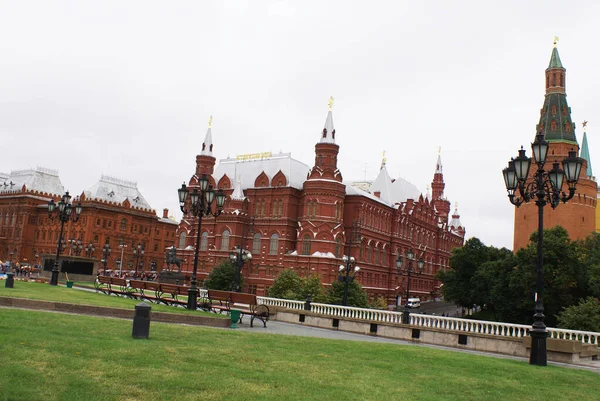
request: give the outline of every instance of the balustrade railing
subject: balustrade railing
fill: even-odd
[[[528,337],[531,326],[527,325],[466,319],[411,313],[409,317],[409,324],[413,326],[454,331],[465,333],[472,333],[514,338]],[[388,311],[318,303],[311,303],[310,312],[334,318],[343,318],[393,324],[402,322],[402,312]],[[591,344],[600,345],[600,333],[554,328],[547,328],[550,338],[580,341],[585,344]],[[264,297],[257,297],[258,302],[266,305],[295,310],[304,310],[305,302],[301,301]]]

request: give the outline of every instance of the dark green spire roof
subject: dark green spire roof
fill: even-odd
[[[580,157],[586,160],[587,164],[587,167],[586,174],[589,178],[593,176],[591,163],[588,144],[586,132],[584,131],[582,142],[581,150],[580,153]]]
[[[564,68],[561,62],[560,57],[558,51],[556,47],[554,47],[552,53],[548,69],[555,68]]]
[[[546,95],[539,122],[537,129],[543,133],[547,141],[552,142],[567,142],[577,144],[577,140],[575,134],[575,126],[571,119],[571,110],[567,103],[566,94],[562,93],[550,93]]]

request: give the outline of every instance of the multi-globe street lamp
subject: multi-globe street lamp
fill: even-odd
[[[51,277],[50,285],[58,285],[59,267],[59,258],[61,251],[61,243],[63,240],[62,235],[63,237],[64,224],[69,221],[77,222],[82,211],[82,207],[79,201],[76,206],[71,203],[71,197],[68,190],[62,197],[57,205],[52,198],[48,204],[48,211],[50,219],[59,218],[61,224],[57,244],[56,255]]]
[[[77,256],[79,256],[83,248],[83,245],[81,239],[76,239],[72,238],[68,240],[68,242],[70,246],[70,254],[74,254]]]
[[[406,274],[407,278],[407,282],[406,299],[404,306],[403,315],[403,323],[408,324],[409,320],[410,311],[408,305],[408,301],[410,297],[411,275],[413,271],[413,261],[415,261],[415,256],[414,252],[411,247],[407,252],[405,256],[398,255],[398,257],[395,262],[396,267],[399,275]],[[417,269],[414,273],[421,274],[423,270],[424,265],[424,261],[421,257],[417,261]],[[406,265],[404,265],[404,259],[406,259]],[[403,265],[406,266],[402,269]]]
[[[145,251],[141,243],[139,243],[136,245],[138,246],[133,248],[133,253],[135,257],[136,261],[135,266],[135,273],[137,274],[139,263],[140,258],[142,258],[145,252]]]
[[[230,259],[234,264],[236,268],[235,272],[234,283],[235,288],[233,288],[233,291],[240,292],[241,280],[241,272],[243,268],[244,263],[252,259],[252,254],[251,252],[240,247],[235,246],[232,250],[229,255]]]
[[[102,249],[103,257],[102,261],[104,270],[104,276],[106,276],[106,271],[108,259],[110,256],[112,250],[110,244],[106,242]]]
[[[196,187],[190,192],[184,183],[178,191],[178,196],[181,210],[184,216],[190,214],[198,218],[198,224],[196,232],[196,244],[194,254],[194,262],[190,288],[188,291],[188,298],[187,309],[195,310],[197,306],[198,287],[197,286],[197,275],[198,255],[200,244],[202,217],[210,215],[216,217],[222,213],[225,200],[225,195],[220,188],[216,193],[210,184],[209,186],[209,180],[206,174],[203,174],[198,181],[199,185],[199,191]],[[216,196],[216,210],[214,213],[212,205]],[[189,203],[186,209],[186,204],[189,198]]]
[[[85,247],[85,253],[88,258],[90,258],[94,256],[96,249],[92,242],[90,241]]]
[[[339,273],[338,280],[344,283],[344,289],[342,303],[343,306],[347,306],[348,290],[350,282],[354,281],[356,273],[360,272],[360,267],[356,266],[356,262],[354,257],[347,255],[343,255],[342,260],[344,263],[339,266]]]
[[[561,202],[565,203],[574,196],[584,160],[578,157],[575,150],[568,151],[568,156],[562,160],[563,169],[560,168],[560,163],[556,161],[552,163],[552,168],[548,172],[544,168],[550,144],[544,139],[544,134],[540,132],[536,136],[535,141],[531,144],[534,162],[537,166],[530,177],[530,170],[532,159],[526,156],[526,151],[521,147],[518,156],[508,162],[508,166],[502,170],[510,202],[518,208],[523,202],[527,203],[533,199],[538,207],[537,273],[534,314],[534,321],[530,334],[532,340],[529,363],[533,365],[547,366],[547,352],[546,345],[547,331],[544,322],[544,311],[542,295],[543,287],[543,224],[544,206],[549,203],[554,210]],[[568,190],[568,195],[562,189],[565,178]]]

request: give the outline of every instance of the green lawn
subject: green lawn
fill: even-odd
[[[535,367],[523,362],[413,346],[319,339],[210,328],[151,323],[150,340],[132,340],[132,321],[5,308],[0,310],[0,400],[246,400],[276,401],[337,400],[528,400],[597,400],[600,393],[600,375],[591,372],[557,367]]]
[[[69,303],[76,304],[100,306],[127,309],[133,309],[136,304],[140,302],[139,300],[107,295],[99,292],[92,292],[75,288],[69,289],[65,287],[39,283],[19,281],[15,281],[14,288],[5,288],[4,282],[0,282],[0,296],[34,299]],[[218,318],[225,318],[225,317],[201,311],[191,311],[181,307],[175,307],[157,304],[152,304],[152,311],[174,313],[189,313]]]

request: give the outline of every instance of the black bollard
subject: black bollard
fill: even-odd
[[[14,288],[14,273],[12,272],[7,272],[7,278],[5,283],[5,287],[8,288]]]
[[[151,310],[151,306],[144,302],[135,305],[135,313],[133,321],[133,327],[132,334],[133,338],[149,338],[150,318]]]
[[[304,306],[304,310],[310,311],[311,309],[312,296],[309,294],[306,299]]]

